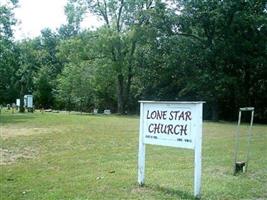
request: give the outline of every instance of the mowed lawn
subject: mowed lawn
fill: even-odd
[[[0,200],[12,199],[39,200],[43,199],[47,200],[72,199],[76,200],[95,199],[193,199],[193,161],[194,155],[192,150],[147,145],[145,187],[139,187],[137,183],[137,168],[139,117],[124,116],[84,115],[61,113],[39,113],[13,114],[2,111],[0,124],[1,142],[0,148],[1,152]],[[234,135],[236,128],[236,123],[217,123],[205,122],[203,132],[202,199],[267,199],[267,125],[254,125],[249,166],[247,173],[236,176],[232,175],[232,170],[234,142]],[[246,130],[244,125],[241,130]]]

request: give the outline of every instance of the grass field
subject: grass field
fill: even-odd
[[[137,183],[137,162],[139,121],[138,117],[80,115],[56,113],[13,114],[2,111],[1,118],[1,134],[0,143],[1,157],[0,200],[18,199],[33,200],[68,199],[74,200],[97,199],[193,199],[193,151],[159,146],[147,146],[145,187],[139,187]],[[233,145],[234,146],[233,138],[236,128],[236,124],[228,123],[217,123],[205,122],[203,132],[202,199],[267,199],[267,125],[255,125],[253,129],[253,136],[251,146],[251,157],[248,172],[237,176],[232,176]]]

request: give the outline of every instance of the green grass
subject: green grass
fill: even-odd
[[[48,199],[72,199],[76,200],[93,199],[193,199],[193,151],[174,148],[147,145],[145,187],[139,187],[137,183],[137,162],[139,117],[103,116],[42,113],[26,114],[12,114],[2,111],[1,118],[1,137],[0,141],[1,147],[1,153],[0,200],[15,199],[35,200]],[[251,145],[251,157],[248,172],[237,176],[232,176],[233,148],[234,144],[233,139],[237,124],[225,123],[216,123],[204,122],[203,142],[202,199],[267,199],[267,125],[255,125],[253,129],[253,137]]]

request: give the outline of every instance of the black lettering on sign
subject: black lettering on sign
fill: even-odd
[[[190,121],[192,120],[191,111],[181,111],[177,110],[179,111],[171,111],[169,116],[169,120],[177,120]]]
[[[149,124],[148,128],[148,132],[150,133],[157,134],[168,134],[183,135],[187,135],[187,124],[185,125],[177,125],[173,126],[172,124],[160,124],[162,123],[157,124],[151,123],[153,124]]]
[[[155,119],[162,120],[160,119],[166,120],[167,118],[167,111],[162,111],[158,110],[150,112],[148,109],[147,114],[147,119]]]
[[[186,113],[185,111],[185,121],[190,120],[192,120],[191,113],[191,111],[187,111]]]

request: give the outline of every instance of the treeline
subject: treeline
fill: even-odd
[[[10,0],[10,5],[0,5],[0,104],[13,103],[17,97],[21,97],[25,94],[33,94],[35,107],[85,111],[90,111],[94,108],[103,109],[110,109],[121,114],[138,112],[138,100],[175,100],[179,101],[192,100],[199,100],[206,101],[205,108],[205,118],[215,120],[236,120],[238,108],[245,106],[254,106],[256,110],[255,118],[259,122],[267,122],[267,13],[266,0],[226,0],[222,1],[214,0],[207,1],[185,0],[168,1],[158,0],[69,0],[65,8],[67,23],[54,32],[49,29],[44,29],[39,37],[20,41],[14,41],[12,29],[16,22],[13,16],[13,9],[17,2]],[[102,20],[102,26],[96,29],[81,30],[80,25],[85,15],[89,11]]]

